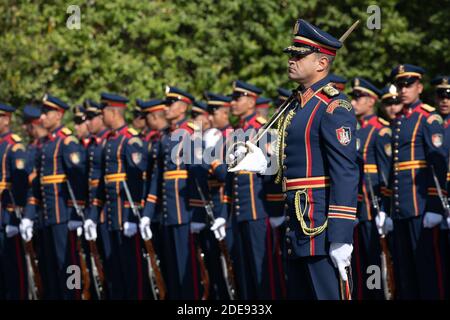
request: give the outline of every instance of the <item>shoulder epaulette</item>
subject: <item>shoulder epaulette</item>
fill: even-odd
[[[61,131],[64,135],[68,136],[72,134],[72,132],[69,128],[65,127],[61,129]]]
[[[267,121],[265,118],[261,117],[257,117],[256,120],[258,123],[264,125]]]
[[[16,143],[12,148],[12,152],[15,152],[19,150],[26,151],[26,150],[25,146],[21,143]]]
[[[193,130],[197,130],[199,128],[192,122],[188,121],[186,124],[189,128]]]
[[[427,104],[423,104],[422,103],[421,108],[428,112],[434,112],[436,109],[433,107]]]
[[[384,135],[389,134],[387,135],[392,136],[392,132],[390,128],[388,127],[383,127],[383,128],[379,130],[379,136],[383,137]]]
[[[384,119],[380,117],[378,117],[378,121],[383,125],[385,126],[389,126],[390,124],[389,122]]]
[[[138,135],[138,132],[133,128],[129,127],[128,129],[128,133],[132,134],[134,136]]]
[[[64,144],[67,145],[71,143],[72,142],[77,143],[78,145],[79,141],[75,136],[71,135],[70,135],[68,136],[64,139]]]
[[[339,91],[330,85],[326,85],[322,90],[326,95],[330,97],[334,97],[338,95],[339,95]]]
[[[18,143],[22,141],[21,137],[20,137],[16,134],[11,134],[11,137],[14,142]]]

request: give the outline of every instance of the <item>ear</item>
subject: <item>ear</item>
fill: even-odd
[[[317,59],[318,64],[317,65],[317,71],[322,72],[327,70],[328,69],[329,61],[325,56],[321,56]]]
[[[419,94],[421,94],[423,90],[423,84],[422,83],[418,83],[418,86]]]

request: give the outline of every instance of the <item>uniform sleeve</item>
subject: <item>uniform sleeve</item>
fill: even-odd
[[[326,158],[330,179],[330,196],[328,212],[328,225],[327,234],[330,242],[347,243],[352,243],[354,222],[356,215],[356,206],[359,176],[359,172],[356,160],[357,160],[356,143],[355,135],[356,129],[356,119],[349,103],[347,100],[338,100],[341,106],[330,112],[325,110],[322,118],[320,128],[321,135],[323,139]]]
[[[428,118],[424,124],[424,142],[428,166],[430,171],[428,187],[428,197],[426,207],[426,211],[444,214],[444,209],[442,206],[432,174],[432,167],[434,170],[435,174],[439,181],[440,186],[445,196],[446,190],[445,185],[447,169],[448,157],[444,143],[444,129],[439,119],[442,119],[438,115],[433,113]]]

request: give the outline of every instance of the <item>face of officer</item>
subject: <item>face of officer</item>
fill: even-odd
[[[193,121],[196,125],[200,127],[202,131],[204,131],[210,128],[210,124],[209,119],[207,114],[199,113],[200,114],[196,114],[194,118],[193,116]]]
[[[245,95],[240,95],[239,97],[237,96],[233,96],[233,99],[231,103],[231,111],[234,116],[237,116],[241,118],[245,117],[253,113],[255,109],[256,101],[256,97]]]
[[[373,113],[373,109],[376,100],[372,97],[368,95],[364,94],[360,92],[356,92],[352,98],[351,103],[355,111],[355,115],[358,117],[362,117],[370,114]]]
[[[146,119],[147,125],[150,129],[155,130],[161,130],[167,127],[167,121],[165,117],[165,111],[157,111],[153,112],[150,112],[146,113]]]
[[[138,117],[134,117],[134,119],[132,121],[132,125],[135,129],[140,130],[144,129],[146,125],[145,118],[141,116],[136,116]]]
[[[436,101],[439,108],[439,112],[442,113],[440,114],[445,116],[449,114],[450,114],[450,90],[446,89],[448,90],[440,90],[442,91],[436,93]]]
[[[220,107],[222,108],[215,109],[213,113],[209,115],[209,119],[213,128],[222,128],[226,127],[229,123],[229,119],[230,109],[229,107]]]
[[[188,105],[185,102],[178,100],[171,103],[165,113],[166,117],[166,119],[170,122],[174,123],[183,118],[187,110]]]
[[[112,129],[116,129],[124,125],[125,122],[124,117],[124,112],[123,108],[111,107],[108,106],[103,108],[102,113],[103,111],[103,118],[104,124],[108,127]]]
[[[87,137],[89,134],[89,132],[87,126],[86,121],[74,125],[76,135],[78,139],[82,139]]]
[[[400,93],[400,97],[401,101],[404,105],[408,105],[413,103],[417,101],[419,97],[423,90],[423,86],[418,79],[412,83],[399,83],[397,86]]]
[[[399,101],[396,103],[393,102],[383,103],[383,108],[384,112],[390,120],[391,120],[395,119],[396,115],[402,110],[403,106]]]
[[[100,132],[103,128],[104,126],[103,119],[103,115],[97,115],[97,116],[90,118],[92,117],[88,117],[88,118],[86,121],[87,126],[88,130],[91,134],[96,134]]]
[[[317,53],[312,53],[307,55],[301,55],[291,54],[291,55],[288,61],[288,73],[289,79],[303,85],[307,88],[316,82],[323,78],[328,74],[333,58],[328,55]]]
[[[11,118],[9,115],[0,115],[0,133],[3,134],[9,131],[9,127]]]
[[[43,127],[49,131],[53,131],[54,130],[60,125],[63,115],[63,113],[57,110],[43,109],[42,112],[41,117],[40,117]]]

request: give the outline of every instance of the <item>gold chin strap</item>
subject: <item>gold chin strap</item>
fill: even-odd
[[[305,235],[308,236],[316,236],[322,233],[322,232],[327,228],[328,218],[322,226],[317,227],[313,228],[309,228],[306,224],[305,220],[304,219],[304,215],[308,206],[309,201],[309,197],[306,188],[298,190],[295,194],[295,197],[294,202],[296,215],[299,222],[302,230]],[[304,195],[305,199],[305,205],[303,209],[303,211],[300,205],[301,195]]]

